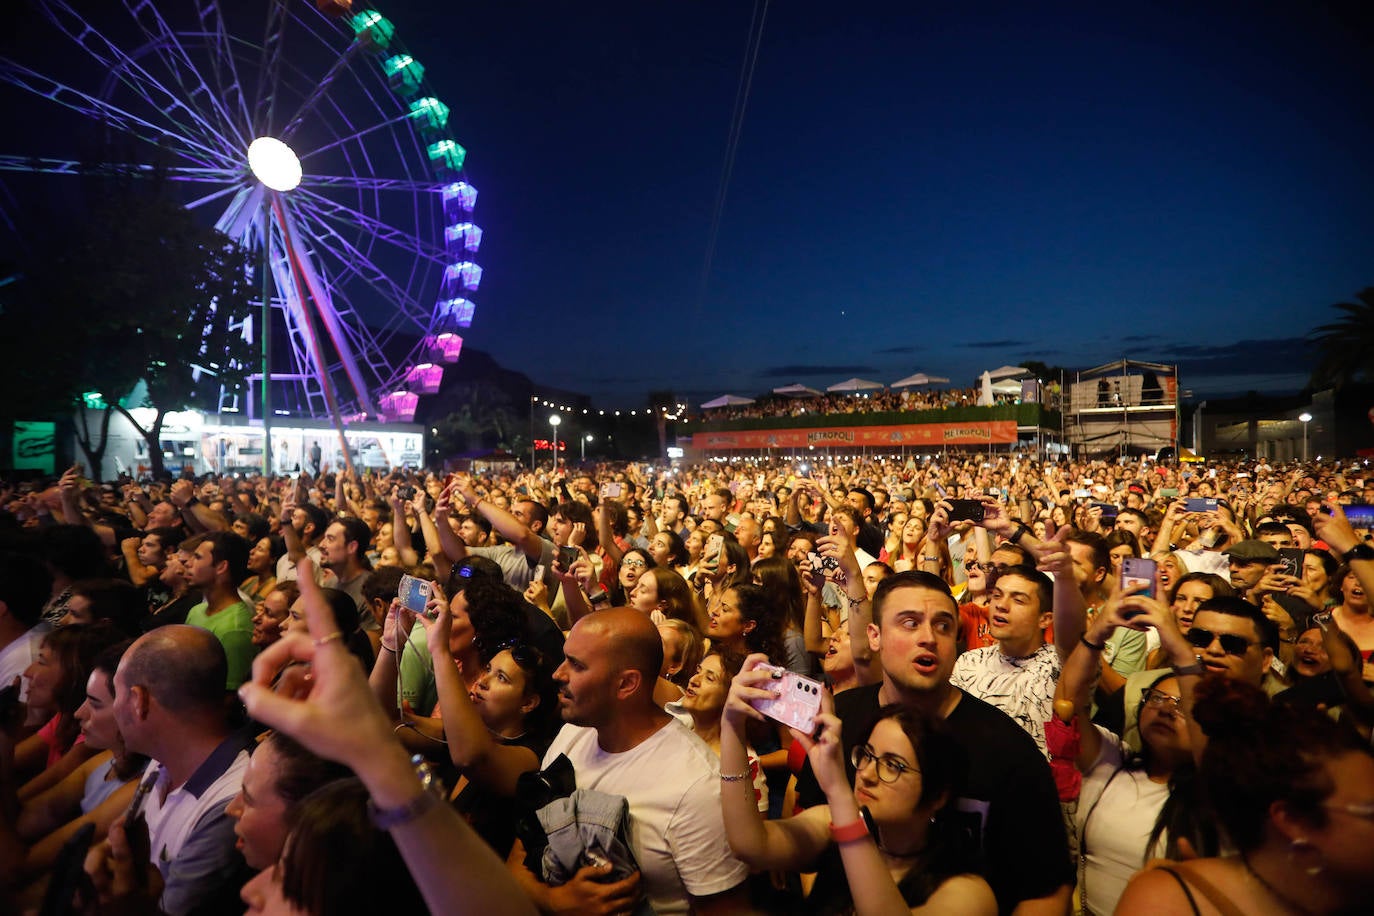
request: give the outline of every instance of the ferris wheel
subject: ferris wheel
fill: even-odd
[[[0,78],[136,146],[172,159],[161,172],[185,192],[186,206],[255,254],[265,308],[237,319],[247,339],[263,344],[265,372],[251,374],[248,404],[220,404],[272,422],[274,416],[332,417],[337,424],[366,419],[412,421],[420,394],[437,392],[445,363],[457,362],[483,271],[475,260],[483,233],[470,219],[478,192],[464,180],[465,151],[449,130],[450,109],[430,91],[423,65],[404,50],[391,19],[345,0],[124,0],[97,4],[34,0],[42,24],[63,52],[36,59],[0,58]],[[15,149],[15,134],[0,143],[0,170],[76,175],[91,166],[75,158],[46,157]],[[115,162],[133,170],[153,166]]]

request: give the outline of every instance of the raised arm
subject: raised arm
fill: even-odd
[[[156,567],[144,566],[138,558],[138,549],[143,539],[137,535],[122,540],[120,545],[130,582],[140,588],[158,576],[160,572]]]
[[[1034,541],[1030,548],[1037,559],[1038,569],[1053,575],[1053,624],[1056,650],[1062,664],[1078,647],[1086,626],[1086,608],[1074,572],[1072,557],[1064,540],[1071,530],[1066,526],[1045,542]],[[1027,537],[1021,540],[1025,544],[1033,539]]]
[[[1105,604],[1065,659],[1056,691],[1055,701],[1066,700],[1073,704],[1080,730],[1080,750],[1076,763],[1080,771],[1086,773],[1098,760],[1101,748],[1101,736],[1091,721],[1091,698],[1101,670],[1100,657],[1107,642],[1118,626],[1123,624],[1119,597],[1113,596]]]
[[[817,550],[821,555],[835,558],[840,564],[838,572],[843,578],[836,576],[835,584],[848,606],[848,624],[856,676],[861,684],[875,683],[882,680],[881,660],[870,648],[867,629],[872,620],[872,608],[853,547],[845,535],[825,535],[817,540]]]
[[[436,687],[447,745],[452,762],[472,783],[506,797],[514,796],[518,778],[522,773],[538,769],[539,761],[534,752],[526,747],[507,745],[495,740],[469,697],[467,688],[449,649],[452,618],[448,601],[441,586],[436,583],[427,609],[434,621],[421,617],[433,663]]]
[[[1203,673],[1201,659],[1196,650],[1182,635],[1170,609],[1158,600],[1137,594],[1132,594],[1120,599],[1120,616],[1124,620],[1129,616],[1129,627],[1143,631],[1152,625],[1157,630],[1165,659],[1172,666],[1180,684],[1180,709],[1183,713],[1189,730],[1194,761],[1199,766],[1206,746],[1206,736],[1192,714],[1196,684]]]
[[[480,513],[490,523],[493,530],[525,554],[527,558],[538,561],[543,548],[543,539],[508,511],[492,503],[476,492],[470,477],[460,476],[455,483],[455,490],[471,510]]]
[[[623,558],[623,552],[616,542],[610,524],[609,513],[599,504],[593,511],[594,522],[596,526],[599,543],[605,551],[607,557],[612,561],[613,567],[618,567]]]
[[[168,499],[179,511],[188,529],[194,533],[201,533],[213,530],[227,530],[229,526],[226,520],[218,513],[211,510],[197,499],[191,481],[182,479],[175,482],[168,495]]]
[[[807,652],[823,656],[828,649],[828,639],[823,632],[824,604],[822,598],[825,579],[812,569],[809,558],[803,558],[798,566],[798,570],[806,598],[803,632]]]
[[[387,499],[392,512],[392,540],[403,566],[410,567],[418,565],[420,560],[418,552],[414,549],[411,530],[406,521],[405,504],[394,490]]]
[[[396,739],[384,711],[370,693],[355,660],[338,637],[337,625],[308,565],[299,571],[310,635],[290,635],[264,651],[255,662],[253,679],[239,690],[251,717],[288,734],[313,752],[351,767],[368,791],[376,808],[385,812],[407,812],[395,818],[390,832],[431,913],[534,913],[532,905],[489,847],[474,833],[454,808],[427,790],[418,779],[405,750]],[[308,697],[299,700],[272,692],[272,680],[277,670],[290,659],[312,663],[313,683]]]
[[[435,564],[436,578],[448,579],[453,566],[467,557],[467,547],[449,523],[451,511],[452,487],[444,489],[436,500],[433,517],[424,509],[423,490],[417,490],[416,497],[412,504],[422,529],[431,560]]]
[[[763,715],[750,705],[750,700],[762,700],[774,696],[770,686],[776,684],[770,669],[758,667],[769,662],[765,655],[757,652],[747,658],[740,672],[732,682],[723,712],[720,737],[721,753],[721,806],[727,839],[735,856],[755,870],[802,870],[817,859],[829,840],[827,827],[829,812],[826,806],[816,806],[795,817],[779,820],[766,820],[758,810],[751,782],[744,733],[747,720],[765,721]]]

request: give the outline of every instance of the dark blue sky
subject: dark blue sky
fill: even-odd
[[[1124,355],[1181,365],[1181,387],[1203,394],[1300,388],[1308,366],[1299,338],[1333,315],[1328,306],[1374,283],[1374,33],[1366,2],[1011,2],[771,3],[710,275],[702,291],[703,266],[754,0],[644,0],[575,4],[537,0],[377,0],[451,112],[479,198],[484,277],[468,342],[546,386],[584,392],[605,408],[642,406],[648,389],[671,388],[697,402],[726,391],[751,395],[795,380],[821,387],[855,374],[887,382],[921,369],[969,385],[978,371],[1031,358],[1083,369]],[[68,138],[47,136],[35,151],[58,153]]]
[[[1084,368],[1125,355],[1182,364],[1184,388],[1218,391],[1300,386],[1306,366],[1292,342],[1326,317],[1327,306],[1374,282],[1372,37],[1355,4],[1281,3],[1006,3],[771,3],[707,293],[699,300],[700,277],[752,5],[738,2],[568,4],[517,2],[466,4],[390,3],[399,31],[453,111],[480,199],[486,273],[469,342],[546,384],[588,392],[609,405],[637,406],[648,388],[749,394],[794,380],[825,385],[855,373],[888,382],[919,368],[967,382],[981,369],[1030,358]]]

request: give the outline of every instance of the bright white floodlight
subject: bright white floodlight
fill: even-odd
[[[301,165],[296,155],[286,144],[277,139],[263,136],[256,139],[249,146],[247,155],[250,168],[255,176],[270,189],[282,192],[289,191],[297,187],[302,179]]]

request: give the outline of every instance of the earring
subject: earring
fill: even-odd
[[[1320,858],[1320,853],[1306,837],[1297,837],[1290,841],[1289,860],[1294,860],[1297,855],[1308,852],[1315,852]],[[1321,874],[1324,870],[1325,864],[1319,861],[1316,865],[1304,866],[1304,870],[1307,875],[1314,877]]]

